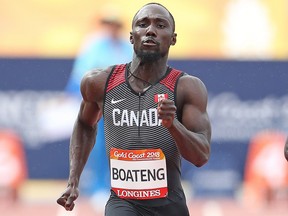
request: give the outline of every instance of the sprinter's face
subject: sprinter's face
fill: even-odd
[[[157,60],[162,57],[167,56],[169,52],[170,46],[176,44],[176,35],[174,31],[173,21],[170,15],[166,9],[160,6],[155,4],[151,4],[144,7],[137,13],[135,17],[132,24],[132,31],[130,34],[130,41],[134,46],[134,50],[137,56],[141,58],[145,57],[152,60]]]

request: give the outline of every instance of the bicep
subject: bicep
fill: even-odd
[[[84,77],[81,82],[81,92],[83,100],[82,100],[78,118],[84,123],[90,126],[95,126],[101,117],[102,116],[102,112],[101,107],[103,103],[104,91],[104,85],[103,72],[101,75],[101,71],[92,71],[91,73],[87,73]]]
[[[205,135],[209,141],[211,138],[211,127],[209,118],[208,114],[206,110],[204,111],[200,109],[196,106],[193,104],[186,104],[183,106],[182,119],[182,124],[189,130],[193,132]]]
[[[211,128],[209,116],[207,112],[207,108],[208,96],[207,91],[205,86],[201,80],[197,78],[192,78],[190,77],[182,82],[182,93],[181,91],[182,97],[182,124],[189,130],[196,133],[203,134],[210,140],[211,138]]]
[[[83,100],[81,103],[81,104],[78,116],[79,120],[87,125],[91,126],[95,126],[100,119],[102,115],[102,113],[97,103],[93,102],[85,101]]]

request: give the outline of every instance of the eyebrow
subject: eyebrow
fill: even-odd
[[[140,18],[136,20],[135,21],[135,25],[137,23],[151,19],[158,21],[157,22],[161,21],[159,22],[164,22],[171,25],[172,27],[172,23],[167,19],[163,17],[162,19],[162,17],[150,18],[147,16]]]
[[[151,2],[144,5],[144,6],[137,11],[133,17],[132,22],[132,26],[134,22],[136,17],[139,13],[139,11],[145,7],[145,6],[152,5],[154,4],[159,6],[165,9],[169,14],[172,20],[172,24],[173,32],[175,32],[175,30],[176,26],[174,17],[170,11],[163,5],[159,3],[153,2]]]

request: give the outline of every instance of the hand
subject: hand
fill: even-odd
[[[78,198],[79,194],[79,189],[74,187],[68,186],[67,188],[60,198],[57,199],[57,203],[62,206],[68,211],[72,211],[75,205],[74,201]]]
[[[164,128],[169,128],[172,126],[175,116],[176,111],[176,107],[173,101],[168,99],[162,99],[158,104],[158,109],[157,107],[158,113],[158,118],[161,119],[162,119],[162,126],[166,127]]]

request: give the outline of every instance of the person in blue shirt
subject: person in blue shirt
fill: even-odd
[[[115,64],[124,63],[131,60],[133,52],[132,47],[128,40],[122,37],[122,29],[123,25],[120,19],[117,15],[108,15],[100,20],[102,30],[98,31],[87,36],[83,44],[79,53],[74,62],[72,72],[66,87],[66,91],[70,93],[75,94],[81,97],[79,87],[80,89],[80,82],[84,74],[88,71],[94,68],[104,68],[111,65]]]
[[[73,66],[72,71],[65,89],[68,95],[79,98],[79,105],[81,101],[80,84],[81,80],[85,73],[90,70],[96,68],[104,68],[110,65],[121,63],[124,63],[131,60],[133,52],[132,46],[127,37],[122,36],[123,22],[114,10],[111,16],[112,10],[110,13],[106,13],[106,15],[100,19],[100,24],[101,30],[91,34],[86,37],[78,55],[75,60]],[[98,124],[98,133],[96,139],[97,145],[92,149],[91,156],[88,160],[82,175],[82,179],[80,186],[81,193],[91,198],[92,205],[98,213],[102,213],[104,209],[106,201],[108,200],[110,192],[110,176],[109,172],[108,161],[105,150],[104,128],[103,117]]]

